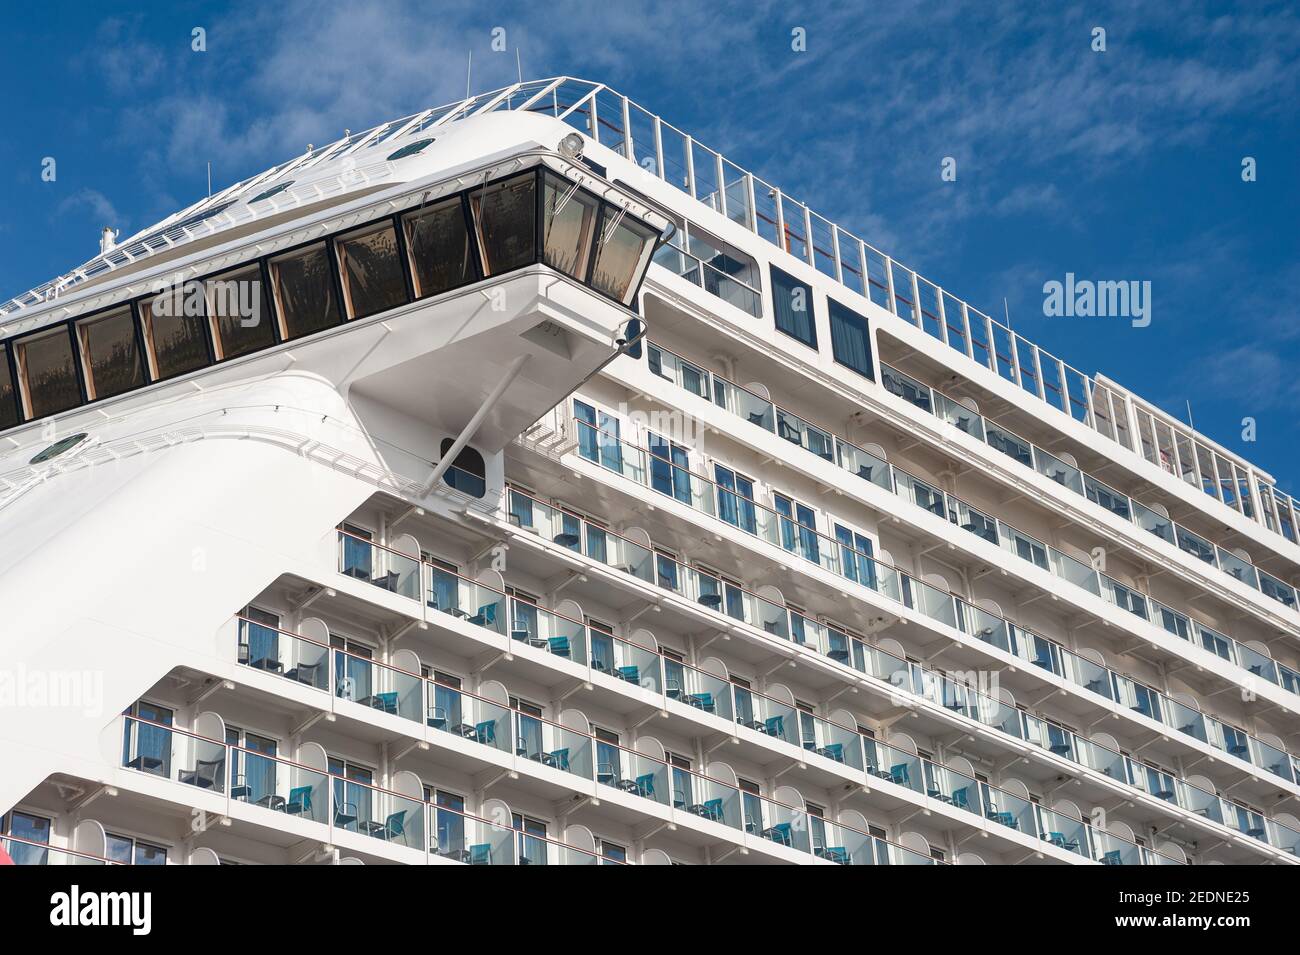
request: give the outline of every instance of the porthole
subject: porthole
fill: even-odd
[[[68,436],[52,444],[37,454],[29,462],[30,466],[46,462],[63,454],[80,444],[88,438],[88,434],[83,432]]]

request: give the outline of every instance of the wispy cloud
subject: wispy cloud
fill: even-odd
[[[121,225],[123,220],[118,211],[109,199],[96,189],[84,188],[75,192],[60,202],[56,208],[56,215],[61,216],[80,213],[84,210],[89,212],[91,218],[95,219],[99,225],[117,227]]]

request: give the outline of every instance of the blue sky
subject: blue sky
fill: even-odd
[[[1300,206],[1300,12],[1287,3],[1179,4],[925,4],[678,3],[306,3],[171,3],[153,12],[109,3],[36,5],[8,15],[0,56],[7,133],[0,142],[0,297],[19,293],[93,256],[100,226],[111,223],[126,235],[205,195],[208,160],[216,189],[339,135],[463,95],[467,54],[473,50],[475,92],[513,81],[519,47],[525,78],[565,73],[604,81],[991,315],[1001,316],[1004,295],[1016,330],[1087,373],[1099,370],[1180,417],[1189,399],[1198,428],[1273,473],[1286,490],[1300,492],[1300,324],[1296,316]],[[1136,329],[1125,319],[1044,317],[1042,284],[1069,272],[1081,278],[1152,282],[1151,325]],[[1255,442],[1243,443],[1241,421],[1249,415],[1259,423]],[[192,28],[207,30],[207,53],[191,51]],[[957,181],[940,180],[943,157],[957,159]],[[41,181],[42,158],[57,159],[57,181]],[[490,49],[494,27],[506,29],[507,53]],[[1242,182],[1241,161],[1257,160],[1257,182]],[[791,50],[793,28],[806,29],[807,52]],[[1091,50],[1093,27],[1106,29],[1106,52]]]

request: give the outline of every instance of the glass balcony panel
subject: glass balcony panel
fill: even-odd
[[[956,517],[956,522],[962,529],[996,545],[1000,543],[997,519],[978,511],[961,501],[952,499]]]
[[[226,789],[227,752],[225,744],[174,728],[124,716],[125,736],[123,766],[222,794]]]
[[[598,630],[593,629],[588,632],[591,651],[591,664],[594,669],[614,677],[639,686],[656,694],[664,692],[665,685],[661,669],[662,659],[656,651],[606,634]]]
[[[669,805],[671,795],[669,768],[665,763],[631,750],[606,745],[601,747],[601,753],[597,760],[596,778],[599,783],[648,799],[663,805]]]
[[[593,742],[591,737],[563,726],[522,713],[516,713],[515,749],[518,756],[589,780],[593,778]]]
[[[1118,607],[1144,619],[1149,619],[1149,609],[1144,595],[1120,583],[1107,575],[1101,574],[1099,578],[1103,597]]]
[[[1117,702],[1129,709],[1159,722],[1163,722],[1159,695],[1153,690],[1125,676],[1114,674],[1114,682]]]
[[[888,391],[929,413],[933,413],[933,407],[931,389],[919,382],[888,365],[881,363],[881,384]]]
[[[330,786],[334,826],[385,841],[424,851],[424,827],[425,815],[423,802],[353,780],[333,777]]]
[[[430,806],[436,837],[430,849],[437,854],[470,865],[516,865],[518,858],[518,838],[514,829],[464,814],[454,814],[445,808]]]
[[[1132,502],[1128,497],[1103,484],[1092,477],[1085,474],[1083,478],[1086,496],[1090,500],[1111,511],[1126,520],[1132,520]]]
[[[867,773],[875,777],[904,787],[919,793],[924,791],[926,781],[922,761],[917,756],[868,738],[863,738],[863,746]]]
[[[1236,659],[1235,653],[1237,645],[1231,639],[1198,623],[1197,630],[1203,648],[1225,660],[1235,663]]]
[[[651,372],[670,381],[679,387],[706,400],[710,400],[710,373],[651,342],[648,346],[648,362]]]
[[[1072,740],[1055,725],[1023,712],[1021,718],[1022,738],[1043,749],[1072,759]]]
[[[964,714],[981,723],[1013,737],[1022,738],[1024,730],[1020,720],[1020,712],[1017,708],[1006,703],[983,694],[971,693],[968,697],[971,703]]]
[[[1200,712],[1167,697],[1165,703],[1169,718],[1169,724],[1180,732],[1203,742],[1208,742],[1207,730],[1205,718]]]
[[[747,801],[745,827],[746,831],[778,844],[804,852],[811,852],[808,816],[804,810],[774,802],[764,798],[751,796]],[[755,802],[761,811],[757,818],[754,813]]]
[[[584,624],[522,600],[510,600],[511,616],[510,638],[559,657],[581,662],[587,660],[586,629]]]
[[[887,865],[934,865],[936,861],[931,858],[904,847],[879,839],[875,840],[877,852],[876,864]]]
[[[1053,573],[1057,576],[1100,597],[1101,589],[1097,571],[1090,565],[1068,556],[1053,548],[1049,548],[1049,560]]]
[[[746,173],[724,158],[722,161],[726,211],[728,218],[751,230],[755,227],[753,212],[750,201],[750,195]]]
[[[926,761],[924,765],[927,796],[955,807],[977,814],[984,814],[981,802],[980,784],[974,778]]]
[[[705,671],[672,661],[675,665],[666,668],[665,681],[665,691],[668,697],[706,713],[732,720],[731,687],[729,682]]]
[[[1039,827],[1039,838],[1057,847],[1090,859],[1089,826],[1071,817],[1045,809],[1040,806],[1037,811]]]
[[[875,865],[873,841],[871,836],[859,830],[844,826],[828,821],[824,821],[819,834],[814,829],[813,852],[816,856],[841,865]]]
[[[1259,588],[1266,595],[1290,608],[1295,609],[1297,605],[1297,593],[1295,589],[1260,570],[1259,573]]]
[[[415,600],[420,599],[420,559],[378,546],[366,539],[339,530],[339,571],[346,575],[372,584],[387,591]]]
[[[1016,460],[1022,464],[1029,467],[1034,466],[1033,459],[1032,446],[1027,442],[1002,428],[989,423],[986,426],[986,443],[994,449]]]
[[[1129,764],[1130,785],[1162,800],[1173,802],[1177,793],[1173,776],[1158,769],[1130,759]]]
[[[839,465],[846,470],[871,483],[888,490],[892,489],[891,467],[886,462],[853,445],[837,439],[836,448]]]
[[[290,680],[320,689],[328,689],[328,648],[313,641],[240,617],[239,629],[238,662],[256,669],[276,674]]]
[[[1015,554],[1022,559],[1030,562],[1044,570],[1050,570],[1047,546],[1033,538],[1026,535],[1004,523],[998,523],[1001,546],[1005,549]]]
[[[959,601],[963,622],[962,631],[1003,650],[1010,650],[1010,638],[1007,622],[1001,617],[984,610],[974,605]]]
[[[960,430],[972,435],[982,441],[985,440],[985,430],[983,417],[960,403],[937,392],[933,392],[938,416]]]
[[[504,594],[491,588],[437,567],[429,566],[428,605],[433,609],[476,626],[482,627],[504,635],[508,624],[507,598]]]
[[[776,423],[778,436],[811,452],[828,461],[834,461],[834,437],[829,433],[813,426],[802,419],[777,407],[776,412]]]
[[[1139,847],[1103,830],[1092,827],[1090,831],[1092,848],[1092,859],[1104,865],[1142,865],[1144,860]]]
[[[908,662],[864,643],[859,643],[861,665],[857,668],[867,674],[901,689],[909,689],[910,669]]]
[[[1266,842],[1268,833],[1264,817],[1260,814],[1245,807],[1228,803],[1227,824],[1249,837]]]
[[[1134,519],[1138,526],[1150,532],[1172,544],[1176,543],[1173,525],[1170,519],[1134,500],[1133,504]]]
[[[290,816],[330,825],[330,776],[324,772],[248,749],[230,747],[230,757],[234,764],[230,779],[230,798]]]
[[[1254,675],[1276,685],[1279,681],[1277,666],[1272,659],[1244,644],[1237,643],[1236,648],[1238,664]]]
[[[1040,448],[1036,448],[1033,456],[1036,469],[1045,476],[1081,495],[1085,494],[1082,472],[1076,467],[1068,464]]]
[[[905,592],[908,598],[907,605],[931,618],[957,628],[956,605],[952,595],[915,579],[904,576]]]
[[[1022,832],[1035,833],[1038,829],[1034,803],[1001,790],[995,790],[985,784],[981,784],[983,791],[985,817],[994,822]]]
[[[1300,694],[1300,673],[1282,664],[1277,664],[1281,685],[1290,692]]]
[[[1013,628],[1013,653],[1035,666],[1058,674],[1062,672],[1060,653],[1061,648],[1056,644],[1034,633],[1018,628]]]
[[[773,403],[715,375],[713,379],[713,402],[749,422],[770,432],[775,432],[775,407]]]
[[[1075,736],[1073,742],[1075,757],[1080,764],[1111,777],[1122,782],[1127,782],[1127,774],[1124,759],[1121,754],[1081,737]]]
[[[1167,631],[1185,640],[1192,640],[1192,635],[1191,621],[1185,615],[1178,613],[1163,605],[1150,601],[1157,612],[1153,619]]]
[[[1283,751],[1254,737],[1249,739],[1250,755],[1250,762],[1289,782],[1295,782],[1295,778],[1289,755]]]
[[[55,847],[29,839],[9,835],[0,837],[0,844],[16,866],[67,866],[122,864],[74,851]]]
[[[1300,831],[1276,822],[1269,822],[1270,834],[1269,843],[1293,855],[1300,855]]]
[[[1220,547],[1216,547],[1218,566],[1227,573],[1255,589],[1259,589],[1259,580],[1254,566]]]
[[[379,711],[417,722],[421,721],[425,709],[422,677],[337,649],[334,652],[334,677],[335,695],[340,699],[352,701]]]
[[[861,769],[862,765],[860,737],[856,730],[835,723],[805,711],[800,712],[801,743],[804,749],[825,757],[833,761]]]
[[[1227,818],[1224,801],[1218,796],[1179,780],[1176,783],[1177,804],[1183,808],[1212,821],[1224,824]]]
[[[944,492],[925,483],[905,472],[895,468],[894,475],[898,494],[918,506],[943,519],[948,520],[947,498]]]
[[[1192,555],[1205,562],[1213,565],[1216,563],[1215,548],[1207,541],[1192,533],[1185,528],[1175,525],[1176,544],[1181,550]]]
[[[800,737],[798,712],[794,706],[740,687],[735,687],[735,718],[737,722],[765,735],[798,746]]]
[[[704,776],[674,769],[673,807],[737,830],[743,829],[743,814],[741,792],[737,788]]]
[[[1060,654],[1063,675],[1077,685],[1108,699],[1114,699],[1114,692],[1111,679],[1111,671],[1082,656],[1063,650]]]
[[[464,739],[508,753],[512,751],[513,711],[506,706],[447,686],[430,681],[427,723],[431,728],[451,733]]]

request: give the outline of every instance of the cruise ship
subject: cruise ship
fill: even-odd
[[[1085,374],[621,94],[599,83],[564,77],[518,83],[352,134],[216,193],[129,238],[106,230],[95,259],[0,306],[0,847],[18,865],[1120,865],[1296,864],[1300,843],[1300,507],[1261,469],[1101,374]]]

